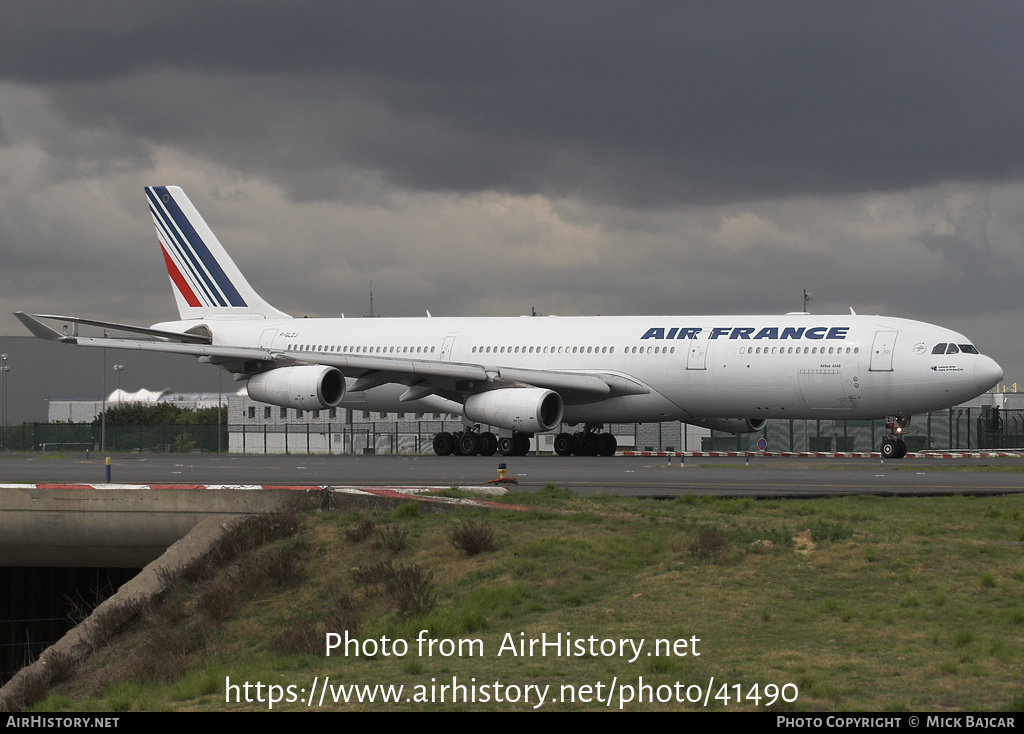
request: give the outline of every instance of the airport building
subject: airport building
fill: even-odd
[[[433,435],[440,431],[454,432],[462,429],[461,418],[441,413],[394,413],[363,411],[339,408],[316,411],[305,411],[266,405],[241,395],[230,398],[228,414],[228,447],[232,453],[336,453],[355,454],[432,453]],[[617,439],[620,450],[669,447],[665,450],[686,450],[685,446],[698,446],[711,433],[706,429],[674,422],[651,424],[613,424],[610,429]],[[538,434],[531,449],[553,454],[553,440],[557,432]],[[563,425],[565,431],[574,430]]]
[[[225,394],[207,393],[187,393],[177,392],[167,389],[158,391],[142,389],[133,392],[118,389],[112,392],[105,400],[57,399],[48,400],[48,419],[51,423],[61,421],[69,423],[90,423],[98,417],[105,408],[138,403],[149,405],[160,403],[169,403],[183,409],[196,410],[220,406],[228,407],[230,396]]]
[[[443,413],[390,413],[339,408],[305,411],[254,402],[244,392],[230,395],[141,390],[131,393],[111,393],[106,406],[136,402],[169,402],[186,409],[225,406],[222,426],[106,426],[108,451],[175,451],[184,449],[254,454],[430,454],[435,432],[462,430],[460,418]],[[746,434],[732,434],[677,422],[612,425],[606,428],[616,437],[619,451],[757,451],[763,439],[769,451],[877,451],[886,426],[883,421],[799,420],[769,420],[764,430]],[[991,392],[954,408],[914,417],[904,437],[910,451],[958,449],[966,450],[1019,448],[1024,446],[1024,392]],[[103,400],[49,400],[49,424],[26,424],[30,427],[9,427],[6,433],[27,432],[25,436],[8,434],[6,446],[24,450],[70,450],[99,447],[100,435],[92,422],[102,409]],[[555,434],[580,429],[563,424],[558,431],[536,435],[530,449],[552,454]]]
[[[391,413],[338,409],[306,411],[267,405],[242,394],[230,397],[228,412],[228,448],[233,453],[288,453],[403,454],[430,453],[433,434],[443,430],[451,432],[462,429],[461,419],[441,413]],[[731,434],[676,422],[637,424],[612,424],[609,429],[617,439],[619,450],[656,451],[757,451],[760,438],[766,440],[769,451],[877,451],[885,429],[885,421],[793,420],[769,420],[765,430],[747,434]],[[1024,393],[987,393],[963,405],[914,418],[905,436],[910,451],[1024,447]],[[536,435],[531,448],[542,453],[553,453],[553,438],[558,432],[579,430],[563,424],[558,431]]]

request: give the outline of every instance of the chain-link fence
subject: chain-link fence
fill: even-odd
[[[425,420],[380,420],[355,422],[247,423],[212,425],[152,425],[106,426],[106,452],[225,452],[255,454],[431,454],[433,437],[437,432],[462,430],[461,421]],[[764,430],[746,435],[704,430],[676,422],[641,424],[613,424],[604,428],[615,435],[620,450],[677,451],[758,451],[758,439],[765,439],[769,451],[877,451],[886,430],[884,421],[769,420]],[[903,435],[910,451],[1004,449],[1024,447],[1024,409],[955,408],[915,417]],[[101,450],[101,427],[92,424],[28,423],[4,428],[0,434],[0,448],[9,451],[45,451],[64,452]],[[573,432],[581,428],[564,425],[557,431],[537,436],[530,447],[535,451],[552,452],[554,435],[561,431]]]
[[[105,444],[101,447],[104,431],[100,426],[89,423],[82,424],[60,423],[25,423],[20,425],[4,427],[0,434],[0,448],[9,451],[32,451],[65,452],[100,450],[116,452],[207,452],[228,451],[228,426],[175,424],[153,425],[105,426]]]

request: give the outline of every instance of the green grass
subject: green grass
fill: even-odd
[[[257,576],[224,616],[215,620],[199,609],[205,585],[235,578],[254,563],[243,556],[209,579],[179,586],[164,603],[177,605],[175,614],[151,614],[158,625],[137,624],[90,658],[76,677],[58,686],[38,710],[261,710],[268,703],[225,703],[225,679],[302,689],[328,677],[331,684],[392,684],[439,694],[442,684],[550,685],[545,710],[605,709],[594,697],[598,684],[669,686],[715,684],[708,706],[717,710],[765,710],[764,687],[796,685],[799,697],[767,707],[768,711],[1011,710],[1021,707],[1020,660],[1024,659],[1024,565],[1018,540],[1021,497],[847,498],[759,502],[688,497],[667,501],[606,497],[585,498],[551,487],[539,495],[510,495],[505,501],[533,508],[526,512],[461,508],[426,513],[412,502],[372,514],[372,521],[408,532],[400,550],[345,536],[370,515],[360,512],[304,515],[296,534],[257,551],[261,565],[271,563],[273,546],[298,556],[295,572],[274,582]],[[520,646],[543,635],[644,643],[640,658],[592,651],[570,656],[519,654]],[[333,703],[327,695],[326,710],[530,710],[534,702],[488,702]],[[452,526],[485,518],[497,537],[496,549],[470,556],[451,547]],[[325,634],[345,634],[374,643],[373,655],[323,654]],[[589,686],[591,702],[552,703],[564,686]],[[697,710],[698,703],[629,702],[627,710]],[[744,701],[715,699],[724,683],[731,697],[739,684]],[[273,709],[305,710],[305,701],[280,701]],[[659,640],[678,654],[647,655]],[[409,646],[403,655],[387,650],[385,640]],[[133,650],[152,651],[133,668]],[[759,708],[747,695],[756,686],[762,697]],[[435,648],[418,653],[418,638]]]

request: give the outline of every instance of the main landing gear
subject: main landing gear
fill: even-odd
[[[614,436],[609,432],[597,433],[603,426],[599,424],[586,424],[584,430],[576,433],[561,433],[556,436],[554,442],[554,450],[558,455],[563,456],[575,455],[580,456],[613,456],[617,448],[617,442]]]
[[[887,433],[883,438],[880,449],[882,458],[900,459],[905,457],[908,451],[906,443],[901,437],[904,429],[910,424],[911,416],[890,416],[887,420]]]
[[[510,436],[499,437],[490,432],[480,432],[478,427],[468,427],[454,433],[440,432],[433,436],[433,450],[438,456],[456,455],[471,456],[475,455],[492,456],[496,453],[506,456],[525,456],[530,450],[530,434],[515,432]]]

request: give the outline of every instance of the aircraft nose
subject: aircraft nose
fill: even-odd
[[[976,361],[975,372],[975,381],[979,390],[986,391],[998,384],[1003,378],[1004,374],[1002,368],[992,359],[986,356],[982,356]]]

